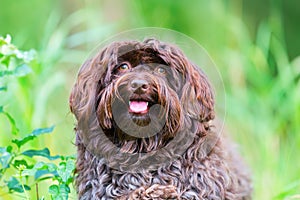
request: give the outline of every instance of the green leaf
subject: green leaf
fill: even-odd
[[[39,170],[42,169],[49,169],[51,171],[55,171],[57,167],[56,166],[54,163],[47,163],[43,162],[39,162],[35,164],[34,168]]]
[[[60,158],[60,156],[56,155],[58,156],[52,156],[51,157],[50,152],[48,148],[45,148],[41,150],[27,150],[23,152],[22,151],[22,155],[24,155],[30,157],[37,156],[41,156],[49,159],[50,160],[54,160]]]
[[[32,165],[28,165],[27,161],[23,159],[19,160],[14,160],[13,165],[13,166],[17,168],[21,165],[22,165],[26,166],[26,170],[27,169],[34,167]]]
[[[12,56],[5,56],[5,55],[1,57],[0,61],[1,65],[2,63],[7,69],[10,63],[11,57]]]
[[[54,126],[48,128],[44,128],[36,129],[31,133],[36,136],[43,134],[52,132],[54,128]]]
[[[16,144],[19,148],[29,141],[35,139],[33,138],[37,138],[35,137],[37,136],[29,135],[24,138],[20,140],[16,139],[12,140],[12,142]]]
[[[57,166],[53,163],[38,162],[30,169],[25,169],[22,173],[23,176],[29,176],[34,177],[35,181],[40,181],[45,180],[58,176],[57,171],[56,173]],[[51,176],[40,178],[43,176],[47,174]],[[30,165],[29,167],[31,167]]]
[[[7,91],[7,86],[1,86],[0,89],[0,91]]]
[[[2,70],[4,71],[0,71],[0,78],[6,76],[15,74],[14,73],[14,72],[10,70]]]
[[[33,71],[32,70],[27,64],[26,64],[24,63],[18,66],[13,70],[6,70],[0,71],[0,77],[8,76],[9,75],[13,75],[17,77],[20,77],[25,76]]]
[[[75,169],[75,164],[74,160],[68,160],[65,162],[61,162],[58,167],[58,171],[57,169],[58,174],[61,178],[63,182],[69,184],[67,183],[72,182],[74,169]]]
[[[6,116],[10,123],[11,127],[11,132],[13,135],[17,135],[19,133],[19,129],[17,128],[16,123],[14,119],[9,113],[5,112],[3,112],[3,107],[2,109],[2,113]]]
[[[12,146],[8,145],[10,146],[7,146],[6,151],[10,153],[12,153],[12,148],[13,150]]]
[[[67,185],[63,184],[59,185],[60,186],[56,185],[51,185],[48,190],[52,198],[52,199],[57,200],[64,200],[68,199],[68,193],[70,193],[70,189]]]
[[[49,171],[54,171],[58,168],[57,167],[54,163],[52,163],[39,162],[35,164],[34,168],[38,170],[45,169],[49,169]]]
[[[68,185],[64,184],[60,184],[62,185],[59,185],[60,197],[63,199],[68,199],[68,193],[70,193],[70,187],[69,189]]]
[[[28,74],[32,72],[32,69],[26,64],[21,64],[20,66],[16,67],[14,71],[13,70],[13,75],[17,76],[18,77],[26,76]]]
[[[44,170],[40,170],[36,171],[35,176],[34,174],[34,179],[37,180],[43,176],[45,175],[49,175],[49,174],[53,176],[49,177],[50,178],[54,178],[52,177],[57,175],[57,173],[53,172],[49,171],[51,170],[46,169]]]
[[[15,192],[24,193],[23,187],[22,186],[19,182],[15,177],[11,177],[9,180],[9,181],[6,182],[10,192],[15,191]],[[29,190],[31,189],[28,185],[24,185],[25,190]]]
[[[76,162],[74,160],[76,160],[77,156],[76,154],[72,154],[74,155],[61,156],[61,160],[73,160],[73,162]]]
[[[9,168],[9,163],[12,157],[12,154],[6,150],[8,149],[4,147],[1,147],[0,150],[0,163],[3,169],[4,168]]]
[[[36,163],[36,164],[33,169],[34,171],[30,174],[34,174],[31,176],[34,176],[35,180],[40,179],[40,177],[45,176],[43,175],[49,174],[52,176],[50,177],[56,176],[58,175],[56,171],[57,167],[54,163],[49,163],[40,162]]]
[[[42,134],[44,134],[52,132],[54,128],[54,126],[53,126],[49,128],[36,129],[30,134],[21,139],[15,139],[11,141],[16,144],[18,147],[19,148],[28,142],[34,139],[38,136]]]
[[[59,195],[59,189],[58,185],[51,185],[48,190],[49,194],[53,197],[55,197]]]

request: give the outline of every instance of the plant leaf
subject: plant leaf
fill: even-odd
[[[28,164],[26,160],[22,159],[20,160],[14,160],[13,165],[13,166],[17,168],[18,167],[21,165],[27,166],[26,167],[26,169],[29,169],[33,167],[33,166]]]
[[[28,65],[24,63],[24,64],[19,65],[21,66],[16,67],[14,71],[13,70],[13,75],[17,76],[18,77],[26,76],[28,74],[32,72],[32,70]]]
[[[6,150],[8,149],[4,147],[0,147],[0,163],[2,167],[2,168],[6,169],[4,168],[9,168],[9,163],[12,156],[13,155]]]
[[[0,78],[6,76],[15,74],[14,73],[14,72],[10,70],[2,70],[4,71],[0,71]]]
[[[7,69],[10,63],[11,56],[6,56],[1,53],[0,54],[1,56],[0,63],[6,67]]]
[[[68,185],[64,184],[60,184],[62,185],[59,185],[60,197],[60,199],[68,199],[68,193],[70,193],[70,187],[69,189]]]
[[[9,145],[8,147],[7,145],[6,151],[10,153],[12,153],[13,147]]]
[[[59,189],[58,185],[51,185],[48,190],[49,194],[53,197],[55,198],[55,197],[59,195]]]
[[[61,200],[68,199],[68,193],[70,193],[70,187],[69,189],[68,185],[62,184],[61,185],[57,186],[59,185],[51,185],[48,190],[51,195],[52,199],[57,200]]]
[[[7,187],[9,188],[9,191],[13,191],[21,193],[25,193],[24,192],[22,185],[19,182],[15,177],[12,177],[8,180],[10,181],[5,182],[7,183]],[[28,185],[24,185],[25,190],[29,190],[31,189]]]
[[[35,181],[36,180],[45,175],[47,175],[51,174],[52,175],[51,178],[54,178],[52,177],[57,175],[57,173],[53,172],[49,171],[51,170],[46,169],[44,170],[40,170],[36,171],[35,175],[34,176]]]
[[[48,148],[45,148],[41,150],[27,150],[23,152],[22,151],[22,155],[24,155],[30,157],[37,156],[41,156],[49,159],[50,160],[54,160],[60,158],[60,156],[56,155],[58,156],[52,156],[51,157],[50,152]]]
[[[75,165],[74,160],[68,160],[65,162],[61,162],[58,167],[58,171],[57,169],[58,174],[62,179],[63,182],[67,184],[71,181],[72,181],[73,177],[73,173],[75,168]]]
[[[7,91],[7,86],[1,86],[0,89],[0,91]]]
[[[11,141],[16,144],[18,147],[19,148],[31,140],[35,139],[38,136],[42,134],[44,134],[52,132],[54,128],[54,126],[47,128],[36,129],[30,134],[21,139],[15,139]]]
[[[44,128],[36,129],[31,133],[36,136],[43,134],[52,132],[54,128],[54,126],[48,128]]]
[[[53,170],[54,172],[57,168],[57,166],[53,163],[51,163],[39,162],[35,164],[34,168],[38,170],[45,169],[47,169],[52,172]]]
[[[39,179],[41,180],[45,178],[40,179],[40,177],[46,175],[46,174],[50,174],[51,176],[51,178],[58,175],[56,171],[57,167],[54,163],[50,163],[38,162],[38,164],[37,162],[33,168],[27,172],[32,176],[34,176],[35,180]],[[49,178],[48,176],[47,180]]]
[[[19,129],[17,128],[16,123],[14,119],[9,113],[5,112],[3,112],[3,108],[2,107],[2,111],[5,116],[6,116],[10,123],[11,127],[11,132],[13,135],[17,135],[19,133]]]

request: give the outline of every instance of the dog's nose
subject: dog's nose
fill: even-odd
[[[131,88],[137,93],[145,93],[149,88],[149,84],[146,80],[140,79],[134,79],[136,80],[132,80],[130,84]]]

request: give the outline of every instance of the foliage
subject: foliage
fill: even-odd
[[[229,120],[235,122],[232,126],[236,133],[236,137],[240,140],[244,149],[252,156],[247,156],[253,168],[255,177],[254,181],[255,185],[255,192],[259,191],[262,199],[293,199],[299,196],[300,185],[299,158],[292,155],[299,150],[300,138],[298,134],[300,128],[299,122],[300,118],[300,94],[299,96],[300,82],[299,80],[300,74],[296,64],[288,59],[287,51],[284,46],[283,39],[273,32],[270,24],[263,22],[260,25],[254,42],[249,41],[249,46],[244,44],[246,48],[241,52],[227,51],[225,55],[236,61],[240,61],[241,68],[232,67],[231,70],[236,70],[234,75],[233,71],[224,72],[232,82],[228,83],[228,96]],[[271,186],[272,189],[262,188],[266,184]],[[238,73],[238,79],[233,78]]]
[[[38,186],[41,181],[48,181],[49,185],[48,191],[51,196],[51,199],[59,200],[68,199],[70,191],[70,185],[72,184],[74,176],[75,160],[74,156],[64,156],[60,155],[52,156],[48,148],[40,149],[32,149],[32,147],[27,145],[31,141],[41,137],[45,134],[49,134],[53,131],[54,127],[34,129],[31,133],[21,137],[21,132],[18,128],[18,121],[16,121],[12,115],[5,111],[4,105],[0,105],[0,114],[4,115],[10,123],[11,129],[11,134],[15,136],[6,146],[0,147],[0,186],[1,196],[21,194],[22,197],[26,199],[30,199],[28,192],[32,190],[34,185],[36,189],[36,199],[44,199],[45,195],[40,196]],[[31,66],[36,60],[36,53],[34,50],[26,51],[21,51],[11,43],[11,38],[8,34],[6,38],[0,37],[0,91],[3,96],[7,91],[7,85],[10,79],[4,79],[10,76],[15,78],[25,76],[31,72]],[[47,160],[45,161],[40,161],[41,159]]]

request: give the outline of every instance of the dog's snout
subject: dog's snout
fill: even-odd
[[[146,92],[149,88],[149,84],[146,80],[140,79],[134,79],[136,80],[132,80],[130,84],[130,87],[136,92]]]

